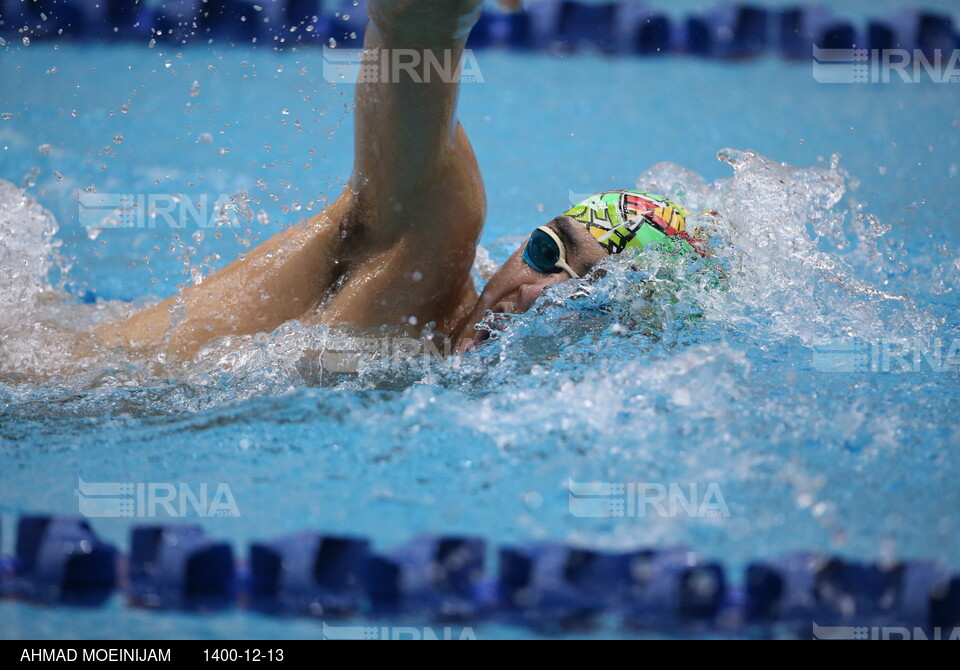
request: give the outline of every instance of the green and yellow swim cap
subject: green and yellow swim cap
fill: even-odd
[[[706,241],[689,235],[686,222],[689,212],[672,201],[650,193],[633,190],[618,190],[602,192],[591,196],[565,213],[583,224],[586,228],[610,254],[619,254],[629,248],[642,249],[651,244],[669,242],[681,247],[677,250],[692,251],[702,256],[706,255]]]

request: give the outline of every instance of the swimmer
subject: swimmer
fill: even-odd
[[[456,115],[459,84],[433,79],[421,84],[403,70],[397,83],[360,83],[356,89],[355,164],[347,189],[322,213],[271,238],[250,253],[166,301],[143,310],[124,321],[101,324],[95,335],[105,345],[162,350],[179,359],[191,359],[204,345],[222,336],[271,332],[291,319],[310,325],[366,327],[428,325],[453,340],[458,354],[469,350],[491,335],[487,327],[477,327],[491,314],[521,314],[530,309],[548,286],[588,275],[603,259],[628,249],[666,241],[685,250],[696,249],[696,241],[685,234],[685,210],[657,196],[634,191],[615,191],[598,194],[544,225],[535,225],[530,237],[491,278],[479,298],[471,273],[486,214],[484,185],[470,142]],[[370,0],[365,49],[429,49],[442,56],[449,49],[456,63],[462,55],[468,35],[481,14],[483,0]],[[519,9],[520,0],[499,0],[504,9]]]

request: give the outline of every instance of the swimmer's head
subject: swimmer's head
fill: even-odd
[[[475,308],[463,323],[462,338],[472,338],[475,345],[489,337],[489,329],[473,329],[489,314],[523,314],[531,308],[547,287],[567,280],[587,277],[605,258],[631,249],[640,250],[651,245],[662,245],[678,251],[692,251],[700,253],[698,241],[688,235],[686,221],[688,212],[676,204],[658,196],[638,191],[605,191],[592,196],[533,232],[530,238],[512,255],[489,281]]]

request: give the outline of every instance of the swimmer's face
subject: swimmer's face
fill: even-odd
[[[546,273],[538,271],[525,261],[523,257],[527,244],[526,240],[488,282],[475,308],[466,321],[461,337],[466,343],[460,350],[464,350],[487,339],[491,333],[485,329],[477,330],[474,326],[484,319],[488,311],[498,314],[522,314],[529,310],[548,287],[571,279],[571,275],[565,271]],[[547,224],[563,244],[567,265],[580,277],[586,276],[599,262],[608,257],[607,252],[585,228],[581,223],[568,216],[561,216]]]

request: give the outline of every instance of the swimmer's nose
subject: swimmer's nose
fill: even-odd
[[[561,280],[561,275],[552,275],[550,280],[537,282],[532,284],[525,284],[520,288],[519,313],[525,313],[531,308],[541,296],[546,288],[552,284],[559,283],[554,277]]]

